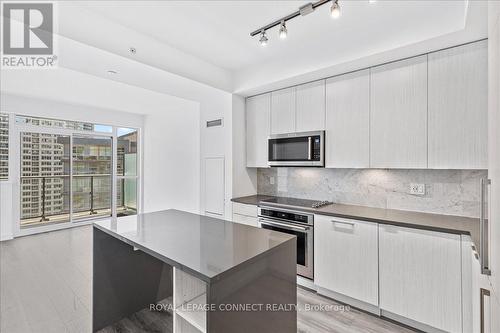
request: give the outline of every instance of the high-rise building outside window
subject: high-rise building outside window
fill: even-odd
[[[0,180],[7,180],[9,176],[9,115],[5,113],[0,113]]]

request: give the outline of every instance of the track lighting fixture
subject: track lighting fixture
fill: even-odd
[[[287,38],[287,32],[286,22],[300,16],[304,16],[308,15],[313,12],[319,7],[328,3],[332,2],[330,12],[331,17],[336,19],[341,16],[341,9],[339,4],[339,0],[319,0],[313,3],[308,3],[302,6],[296,11],[275,21],[260,28],[250,33],[249,35],[253,37],[260,34],[260,38],[259,41],[262,46],[266,46],[268,42],[268,37],[267,39],[266,32],[270,29],[279,26],[279,36],[281,40]],[[376,0],[368,0],[370,4],[376,2]]]
[[[330,11],[332,18],[339,18],[341,13],[340,11],[340,7],[338,3],[338,0],[335,0],[332,4]]]
[[[287,36],[287,30],[285,21],[283,20],[281,23],[281,25],[279,31],[279,36],[281,39],[285,39]]]
[[[266,46],[268,42],[268,39],[266,35],[266,31],[264,30],[262,30],[260,39],[259,40],[259,41],[262,46]]]

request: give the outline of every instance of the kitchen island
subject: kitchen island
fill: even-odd
[[[172,332],[297,332],[296,297],[296,237],[285,234],[176,210],[167,210],[105,220],[94,223],[93,234],[93,330],[95,332],[143,309],[155,310],[158,302],[171,297],[173,318]]]

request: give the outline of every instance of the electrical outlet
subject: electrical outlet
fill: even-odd
[[[273,185],[275,184],[275,178],[272,176],[270,176],[269,179],[270,184]]]
[[[426,192],[425,188],[425,184],[411,183],[410,186],[410,194],[423,196]]]

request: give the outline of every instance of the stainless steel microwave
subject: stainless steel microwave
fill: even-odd
[[[324,167],[324,143],[325,131],[315,131],[313,132],[291,133],[285,134],[271,135],[268,140],[268,166],[307,166]]]

